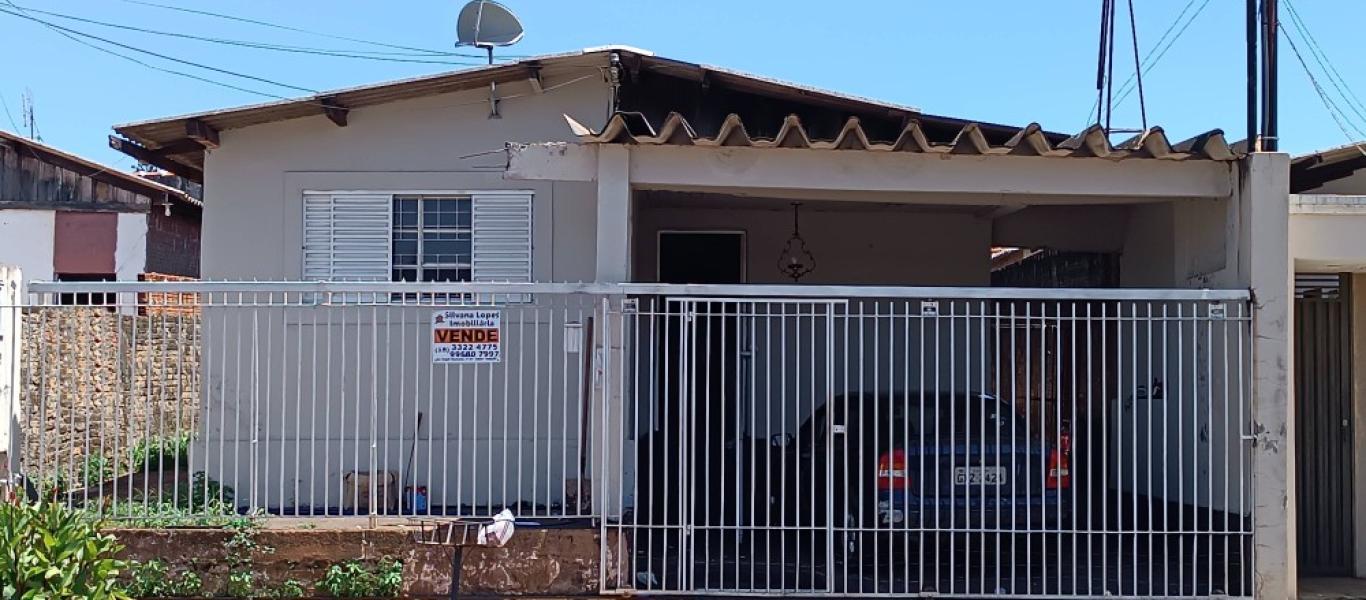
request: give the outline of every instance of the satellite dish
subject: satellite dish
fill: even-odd
[[[472,0],[461,9],[457,22],[457,46],[475,46],[489,49],[490,55],[494,46],[509,46],[521,40],[525,32],[519,20],[509,9],[498,3],[491,0]]]

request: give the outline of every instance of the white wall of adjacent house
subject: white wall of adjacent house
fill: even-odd
[[[6,209],[0,211],[0,264],[18,266],[21,270],[25,281],[42,280],[46,281],[53,279],[55,210]]]
[[[135,281],[145,270],[147,254],[148,217],[147,213],[137,212],[133,213],[119,213],[116,228],[115,274],[118,281]]]

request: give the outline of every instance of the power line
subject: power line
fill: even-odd
[[[1154,44],[1152,48],[1144,55],[1142,62],[1142,73],[1147,74],[1157,64],[1175,42],[1204,10],[1210,1],[1204,0],[1193,14],[1187,19],[1183,20],[1197,0],[1189,0]],[[1123,102],[1133,90],[1132,84],[1135,82],[1137,69],[1120,86],[1117,99],[1114,103],[1115,107]],[[1100,107],[1101,99],[1097,97],[1087,114],[1088,124],[1091,117]],[[1170,35],[1176,31],[1175,36]],[[1176,29],[1179,24],[1181,29]]]
[[[1366,122],[1366,114],[1363,114],[1361,101],[1344,79],[1319,45],[1316,39],[1291,2],[1286,0],[1286,7],[1295,27],[1308,46],[1310,53],[1339,94],[1360,119]]]
[[[1350,144],[1356,147],[1362,154],[1366,156],[1366,148],[1357,142],[1358,138],[1352,135],[1341,117],[1341,111],[1327,94],[1314,75],[1308,64],[1299,50],[1293,39],[1286,30],[1282,22],[1278,22],[1277,25],[1281,33],[1285,34],[1285,38],[1310,81],[1313,88],[1335,122]]]
[[[0,94],[0,106],[2,106],[10,124],[16,134],[20,129],[5,99],[3,94]]]
[[[217,44],[283,52],[389,62],[470,66],[483,65],[482,61],[478,62],[408,58],[399,57],[392,54],[361,53],[344,50],[284,45],[223,38],[207,37],[181,33],[149,29],[140,27],[91,19],[72,15],[32,8],[24,8],[24,12],[41,14],[84,23],[136,32]]]
[[[285,88],[316,94],[318,90],[289,84],[265,78],[211,66],[128,45],[88,33],[68,28],[25,14],[0,9],[1,12],[40,23],[55,30],[96,40],[128,50],[156,57],[161,59],[227,75],[255,81]],[[5,0],[9,5],[21,11],[26,10],[9,0]]]
[[[134,63],[149,69],[190,79],[234,90],[271,98],[288,100],[288,97],[239,86],[219,81],[193,74],[152,64],[142,60],[89,42],[59,27],[34,18],[21,15],[0,9],[0,12],[36,21],[45,25],[52,29],[57,33],[77,43],[103,53],[111,55]],[[19,7],[8,0],[4,0],[11,6]]]
[[[486,58],[479,55],[455,52],[434,50],[375,41],[320,32],[254,19],[196,9],[187,8],[142,0],[121,0],[127,3],[229,20],[282,30],[380,47],[417,52],[427,55],[440,56],[451,56],[469,58]]]
[[[1210,0],[1204,0],[1197,9],[1178,31],[1171,37],[1166,46],[1161,49],[1151,61],[1142,70],[1144,74],[1150,72],[1180,38],[1189,27],[1200,15],[1210,3]],[[1116,105],[1122,104],[1125,99],[1133,92],[1135,88],[1131,86],[1121,86],[1121,90],[1119,97],[1116,101]]]

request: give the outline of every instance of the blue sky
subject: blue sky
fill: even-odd
[[[1048,129],[1073,132],[1092,122],[1099,0],[1002,0],[818,2],[805,0],[691,0],[687,1],[507,0],[527,25],[526,39],[507,53],[542,54],[612,43],[635,45],[672,58],[712,64],[914,106],[931,113],[1021,125],[1035,120]],[[132,161],[106,147],[112,124],[263,101],[267,98],[157,72],[77,44],[38,24],[0,13],[0,36],[7,51],[0,63],[0,93],[17,121],[25,89],[34,97],[39,130],[45,141],[85,156],[127,167]],[[1148,118],[1175,139],[1222,127],[1231,141],[1244,137],[1243,0],[1136,0],[1141,53],[1147,54],[1180,13],[1198,14],[1145,79]],[[1294,6],[1347,87],[1340,95],[1325,74],[1316,74],[1345,114],[1339,126],[1322,103],[1287,44],[1282,43],[1282,150],[1298,153],[1347,143],[1343,128],[1366,139],[1366,110],[1350,94],[1366,98],[1366,61],[1360,60],[1359,24],[1366,21],[1366,3],[1355,0],[1299,0]],[[289,0],[160,0],[178,6],[208,10],[344,36],[440,50],[451,49],[460,0]],[[462,67],[382,62],[291,54],[162,37],[34,15],[125,44],[319,91]],[[152,29],[278,44],[356,50],[379,48],[135,4],[122,0],[13,0],[17,5]],[[146,61],[285,96],[301,92],[179,66],[143,55]],[[1125,18],[1121,17],[1115,72],[1120,82],[1133,71]],[[1117,108],[1116,125],[1136,127],[1140,124],[1135,94]],[[1295,38],[1316,70],[1306,42]],[[0,112],[0,127],[12,129],[8,118]]]

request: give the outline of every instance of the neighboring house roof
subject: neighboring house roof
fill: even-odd
[[[736,99],[717,92],[720,88],[740,94],[751,94],[778,100],[760,108],[795,112],[793,105],[820,107],[865,116],[864,127],[869,128],[877,118],[890,122],[879,129],[900,129],[908,119],[917,119],[928,132],[956,131],[973,123],[992,139],[1005,140],[1020,128],[921,113],[917,108],[791,83],[723,68],[659,57],[648,51],[624,46],[606,46],[574,52],[533,57],[507,63],[335,90],[306,97],[123,124],[113,127],[124,139],[111,136],[110,145],[143,161],[201,181],[205,148],[217,146],[217,132],[297,118],[326,115],[339,125],[345,125],[349,110],[401,100],[487,87],[491,83],[539,80],[541,73],[607,68],[609,57],[616,53],[626,74],[645,74],[691,81],[713,90],[707,97],[708,109]],[[624,104],[664,113],[681,108],[669,102],[694,102],[673,98],[671,89],[659,94],[623,99]],[[693,115],[693,126],[709,130],[720,122],[702,123],[702,115]],[[1043,137],[1056,144],[1067,135],[1040,131]],[[731,107],[718,110],[734,112],[740,109]],[[845,119],[841,115],[834,126]]]
[[[1148,158],[1171,160],[1203,159],[1225,161],[1237,159],[1237,155],[1225,141],[1222,131],[1213,130],[1175,144],[1169,142],[1161,128],[1154,128],[1113,146],[1101,127],[1094,125],[1071,137],[1054,144],[1036,122],[1020,129],[1002,143],[992,145],[982,131],[983,125],[966,122],[951,139],[934,139],[926,135],[918,120],[911,119],[894,140],[871,140],[857,117],[850,117],[835,137],[824,140],[813,139],[796,115],[788,115],[771,140],[751,137],[743,120],[737,115],[729,115],[714,136],[700,136],[680,114],[672,114],[656,127],[640,113],[618,113],[597,133],[566,116],[572,130],[582,143],[619,143],[651,145],[735,146],[761,148],[802,148],[822,150],[852,150],[954,154],[989,154],[1061,157]]]
[[[166,197],[176,201],[195,206],[202,206],[201,201],[180,189],[147,179],[131,172],[127,172],[118,167],[104,164],[61,150],[45,143],[27,138],[4,130],[0,130],[0,146],[8,146],[13,148],[21,155],[27,155],[41,161],[57,165],[70,171],[133,193],[152,198],[154,202]]]
[[[1357,170],[1366,169],[1366,141],[1349,143],[1345,145],[1296,157],[1291,161],[1290,182],[1291,193],[1298,193],[1320,187],[1326,183],[1350,176]]]

